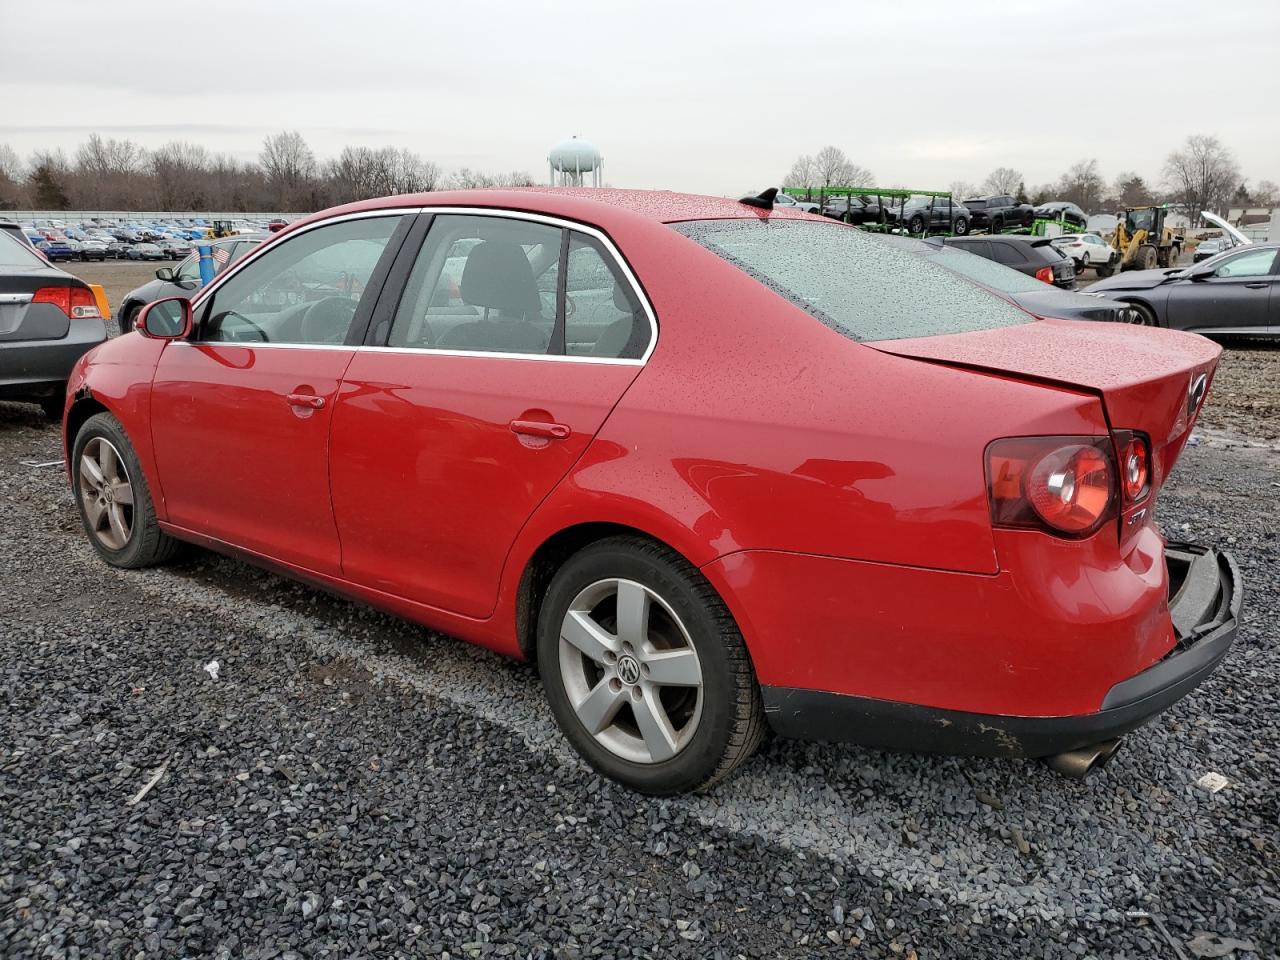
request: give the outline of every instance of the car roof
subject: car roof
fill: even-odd
[[[295,221],[275,235],[287,235],[302,225],[331,216],[390,208],[448,206],[489,207],[558,216],[598,224],[607,230],[610,223],[640,220],[656,223],[670,223],[693,220],[750,218],[767,219],[803,219],[830,224],[829,219],[791,207],[776,206],[769,210],[748,206],[735,199],[653,190],[629,190],[609,188],[544,187],[510,189],[442,191],[376,198],[329,209]]]

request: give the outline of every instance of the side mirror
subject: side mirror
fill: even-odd
[[[136,322],[136,328],[144,337],[163,340],[173,340],[184,339],[190,335],[192,328],[192,307],[190,299],[175,297],[155,301],[143,307]]]
[[[172,268],[167,266],[156,269],[155,273],[156,277],[163,281],[173,281],[177,279]]]
[[[1188,278],[1194,281],[1206,280],[1214,275],[1216,271],[1216,266],[1197,265],[1191,268],[1187,274]]]

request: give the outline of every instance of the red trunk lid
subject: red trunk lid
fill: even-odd
[[[1177,460],[1207,393],[1222,347],[1198,335],[1135,326],[1049,319],[1021,325],[970,333],[869,343],[871,347],[902,356],[1084,390],[1101,396],[1111,428],[1142,431],[1150,437],[1153,457],[1153,489],[1158,488]]]

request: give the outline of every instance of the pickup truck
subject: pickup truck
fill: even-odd
[[[1020,204],[1010,195],[993,195],[963,200],[963,204],[970,211],[972,228],[981,229],[988,229],[995,232],[1012,227],[1030,227],[1035,218],[1034,208],[1029,204]]]

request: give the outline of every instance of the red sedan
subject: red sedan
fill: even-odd
[[[63,424],[71,479],[90,541],[109,564],[137,568],[168,559],[182,540],[235,555],[516,657],[535,658],[562,731],[595,768],[646,793],[706,788],[750,755],[768,726],[783,734],[917,750],[1050,758],[1079,773],[1211,673],[1234,639],[1242,590],[1232,559],[1210,549],[1166,543],[1152,519],[1159,492],[1190,434],[1221,352],[1207,339],[1165,330],[1038,319],[939,266],[841,223],[771,206],[769,193],[746,202],[651,192],[537,190],[442,193],[374,200],[327,211],[290,225],[194,297],[150,304],[134,332],[96,348],[74,369]]]

